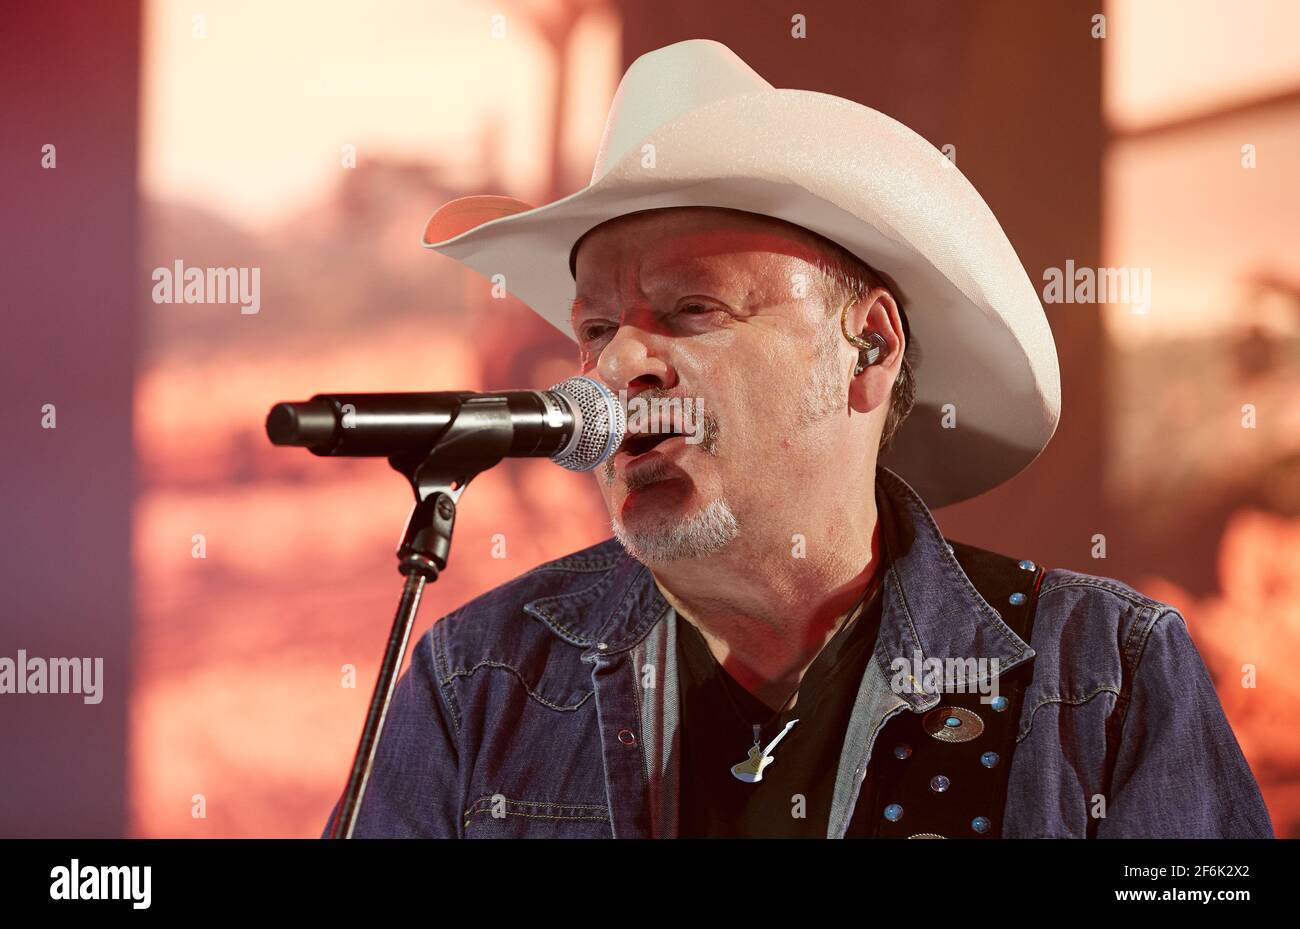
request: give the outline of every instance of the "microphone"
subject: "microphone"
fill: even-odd
[[[515,390],[490,393],[463,392],[319,394],[306,401],[277,403],[268,413],[266,433],[274,445],[304,447],[318,456],[390,457],[431,451],[453,422],[460,421],[463,432],[456,440],[460,449],[480,434],[485,442],[498,440],[502,429],[511,435],[505,457],[547,457],[571,471],[588,471],[607,461],[622,444],[626,431],[626,409],[606,386],[586,376],[573,376],[545,391]]]

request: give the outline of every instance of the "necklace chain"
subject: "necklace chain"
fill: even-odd
[[[867,606],[880,585],[880,573],[878,569],[859,603],[845,615],[837,626],[835,633],[827,640],[827,645]],[[755,745],[760,742],[759,734],[777,720],[790,702],[798,693],[803,684],[802,675],[801,680],[769,719],[755,729]],[[731,693],[731,685],[723,668],[724,672],[722,676],[723,692],[739,720],[752,728],[757,724],[747,722]],[[804,670],[805,673],[821,654],[820,650]]]

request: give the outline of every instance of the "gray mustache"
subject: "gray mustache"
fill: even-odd
[[[717,456],[721,429],[717,416],[701,399],[692,414],[698,418],[697,428],[703,435],[694,446],[711,455]],[[636,490],[665,477],[673,466],[661,461],[645,467],[628,481],[628,490]],[[630,400],[625,406],[630,407],[639,404],[678,399],[685,403],[695,403],[696,398],[674,395],[661,388],[650,388]],[[617,476],[612,455],[600,468],[606,486],[612,486]],[[629,428],[629,434],[645,434]],[[629,418],[633,415],[632,409],[628,409]]]

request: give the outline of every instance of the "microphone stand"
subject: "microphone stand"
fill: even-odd
[[[469,480],[500,462],[509,451],[513,435],[505,398],[485,396],[468,399],[428,452],[389,457],[390,465],[409,480],[416,496],[397,555],[399,571],[405,579],[378,676],[331,838],[352,838],[388,710],[425,584],[437,580],[447,563],[457,504]]]

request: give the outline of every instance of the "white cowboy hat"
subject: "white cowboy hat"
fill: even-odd
[[[1054,341],[1034,287],[993,213],[953,163],[912,130],[878,111],[836,96],[805,90],[775,89],[726,46],[711,40],[689,40],[642,55],[625,72],[611,106],[589,186],[537,209],[509,197],[471,195],[438,208],[427,224],[421,243],[489,277],[501,274],[506,289],[571,338],[568,310],[575,294],[570,251],[583,234],[608,219],[647,209],[689,206],[724,207],[777,217],[835,241],[892,280],[922,357],[916,371],[916,405],[880,462],[907,481],[933,509],[976,496],[1015,476],[1037,457],[1055,432],[1060,406],[1059,370]]]

